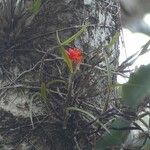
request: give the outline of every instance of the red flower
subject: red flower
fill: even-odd
[[[82,62],[83,58],[83,56],[81,50],[77,48],[69,48],[67,52],[68,56],[69,56],[70,60],[76,64],[78,64]]]

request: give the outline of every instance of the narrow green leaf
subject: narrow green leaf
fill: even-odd
[[[41,86],[40,91],[40,95],[43,99],[47,99],[47,91],[45,83],[42,83]]]
[[[107,70],[108,84],[109,88],[111,88],[112,84],[112,74],[110,65],[109,60],[109,59],[106,53],[104,52],[105,61]]]
[[[58,31],[56,31],[56,35],[59,47],[60,47],[61,54],[69,69],[71,73],[73,73],[73,69],[72,62],[67,54],[66,50],[65,49],[62,45],[59,38],[58,33]]]
[[[98,121],[96,117],[95,117],[90,113],[82,109],[74,107],[69,107],[68,106],[67,111],[77,111],[84,114],[88,116],[92,119],[96,121],[96,123],[106,130],[106,131],[109,135],[110,132],[109,131],[104,124],[103,124],[99,121]]]
[[[50,85],[56,83],[65,83],[63,84],[67,83],[63,80],[51,80],[53,81],[49,81],[47,85],[49,86]]]
[[[69,57],[64,47],[62,46],[60,46],[62,56],[68,67],[71,73],[73,73],[73,69],[72,62]]]
[[[108,49],[112,48],[113,45],[118,41],[120,34],[120,32],[116,32],[114,36],[113,36],[111,41],[107,46]]]
[[[80,37],[80,36],[86,29],[90,24],[89,22],[87,23],[75,34],[60,44],[63,46],[67,46],[68,45],[75,40]]]
[[[109,61],[109,57],[106,51],[106,49],[103,50],[103,51],[105,59],[106,66],[107,68],[107,73],[108,79],[109,89],[112,85],[112,76],[111,69]],[[120,35],[120,33],[118,32],[116,32],[111,41],[106,47],[106,48],[110,49],[116,42],[118,39]]]
[[[125,68],[130,66],[137,60],[139,51],[137,52],[136,52],[130,56],[123,62],[122,63],[119,67],[120,68]]]
[[[147,48],[150,46],[150,39],[142,48],[142,49],[139,55],[142,55],[150,51],[150,49]]]
[[[33,0],[32,6],[31,7],[31,11],[36,14],[39,12],[40,8],[42,3],[41,0]]]

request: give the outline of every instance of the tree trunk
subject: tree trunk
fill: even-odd
[[[83,110],[98,118],[110,108],[110,104],[115,102],[112,99],[117,95],[108,89],[109,83],[114,84],[116,75],[113,73],[109,74],[108,70],[115,72],[118,65],[118,59],[119,53],[118,42],[114,44],[108,49],[107,45],[115,34],[120,31],[120,9],[118,0],[48,0],[43,3],[38,13],[32,13],[29,3],[27,13],[23,14],[23,8],[27,9],[26,5],[22,0],[18,7],[16,0],[6,0],[7,5],[1,5],[1,14],[3,14],[0,24],[0,30],[2,34],[0,38],[1,64],[1,76],[0,80],[1,84],[0,93],[1,106],[0,121],[0,133],[1,137],[0,150],[60,150],[92,150],[96,139],[106,132],[102,127],[98,127],[92,119],[80,112],[66,111],[67,107],[75,107]],[[77,47],[85,53],[84,60],[80,67],[80,70],[72,75],[68,70],[60,54],[60,50],[57,42],[56,31],[58,31],[60,40],[64,41],[77,32],[87,22],[91,22],[86,31],[77,39],[71,43],[70,47]],[[46,84],[47,97],[43,100],[39,95],[40,88]],[[101,120],[105,124],[106,121]]]

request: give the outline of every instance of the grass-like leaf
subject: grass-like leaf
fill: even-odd
[[[40,92],[40,96],[44,99],[46,100],[47,98],[47,89],[45,83],[42,83],[41,85]]]
[[[65,84],[66,82],[63,80],[58,80],[60,79],[56,80],[53,80],[48,82],[47,85],[47,86],[57,83],[61,83]]]
[[[119,67],[118,66],[118,70],[124,70],[126,68],[132,66],[130,65],[134,65],[133,64],[137,59],[139,56],[139,51],[136,52],[130,56],[124,61],[123,61]]]
[[[73,72],[73,67],[72,62],[67,54],[66,50],[65,49],[60,41],[58,33],[58,31],[56,31],[56,33],[58,44],[60,48],[61,54],[69,69],[72,74]]]
[[[116,32],[114,36],[113,36],[111,41],[110,42],[107,46],[108,49],[112,48],[113,45],[118,41],[120,34],[120,32]]]
[[[108,134],[110,134],[110,131],[106,128],[107,127],[98,120],[97,119],[96,117],[95,117],[90,113],[82,109],[74,107],[69,107],[68,106],[67,111],[76,111],[82,113],[86,115],[92,119],[96,121],[96,123],[104,129],[105,129]]]
[[[39,12],[40,8],[42,3],[41,0],[33,0],[33,2],[31,6],[31,11],[36,14]]]
[[[112,76],[110,64],[109,59],[109,57],[106,51],[106,49],[108,49],[112,48],[112,46],[116,43],[119,38],[120,34],[120,32],[116,32],[114,36],[113,35],[111,42],[105,47],[107,48],[103,50],[104,55],[105,59],[105,61],[107,69],[108,83],[109,89],[112,85]]]
[[[104,53],[105,60],[107,71],[108,83],[108,87],[109,89],[112,85],[112,74],[111,70],[108,56],[104,50]]]
[[[69,44],[71,43],[75,40],[81,36],[81,35],[86,29],[90,24],[89,22],[87,23],[75,34],[60,44],[63,46],[71,45]]]
[[[150,39],[142,48],[142,49],[139,55],[142,55],[150,51],[150,49],[147,48],[150,46]]]

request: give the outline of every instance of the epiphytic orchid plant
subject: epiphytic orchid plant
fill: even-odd
[[[66,50],[65,46],[68,46],[80,36],[86,29],[89,25],[89,23],[86,23],[78,32],[63,42],[61,43],[59,38],[58,31],[56,31],[56,33],[58,44],[59,45],[62,56],[68,67],[71,73],[73,73],[74,69],[76,69],[75,70],[79,68],[80,64],[83,60],[83,58],[82,51],[80,49],[76,48],[70,48]],[[75,66],[75,68],[73,67]]]

